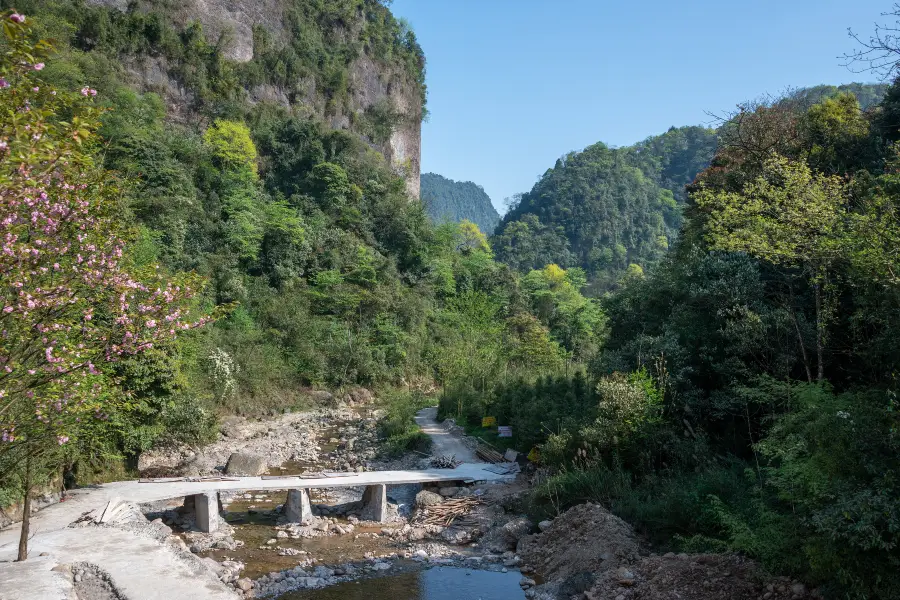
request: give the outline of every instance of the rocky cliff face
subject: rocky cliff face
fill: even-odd
[[[405,179],[409,193],[418,199],[420,187],[421,125],[424,109],[419,85],[402,66],[375,60],[364,52],[351,61],[347,69],[347,101],[338,106],[330,102],[313,77],[299,78],[288,87],[268,84],[250,86],[244,89],[248,101],[276,103],[323,119],[337,129],[352,129],[375,107],[389,105],[396,116],[387,139],[376,139],[363,133],[372,147],[382,153]],[[296,0],[181,0],[165,12],[175,27],[184,27],[192,23],[200,23],[207,42],[217,46],[225,59],[239,64],[254,61],[254,28],[262,28],[268,33],[273,44],[284,46],[291,42],[286,12],[292,9]],[[159,93],[166,102],[170,118],[185,122],[194,121],[197,117],[190,108],[193,103],[190,93],[180,83],[163,56],[141,55],[123,58],[123,63],[137,89]],[[87,0],[88,4],[105,7],[123,12],[130,10],[159,10],[159,0],[138,0],[130,9],[128,0]],[[356,22],[341,22],[334,33],[345,38],[360,35],[365,15],[362,1],[356,13]]]

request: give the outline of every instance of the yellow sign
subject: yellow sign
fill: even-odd
[[[535,447],[529,452],[527,456],[528,460],[535,463],[539,463],[540,457],[539,450]]]
[[[496,425],[496,418],[494,417],[483,417],[482,422],[482,427],[485,428],[492,427]]]

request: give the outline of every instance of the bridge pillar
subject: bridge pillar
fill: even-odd
[[[297,523],[310,523],[313,519],[308,490],[306,489],[292,489],[288,491],[287,500],[284,506],[284,513],[288,522]]]
[[[361,513],[361,519],[365,521],[384,522],[387,518],[387,508],[386,485],[381,484],[367,486],[364,492],[362,501],[363,505]]]
[[[210,533],[214,532],[218,529],[219,521],[219,501],[218,492],[207,492],[193,495],[195,518],[197,527],[203,532]]]

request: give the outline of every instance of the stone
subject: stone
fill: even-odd
[[[236,452],[231,454],[227,462],[225,470],[226,474],[232,476],[258,476],[264,474],[267,470],[267,464],[265,458],[255,454],[242,452]]]
[[[446,498],[452,497],[456,495],[459,491],[458,487],[449,486],[447,487],[441,487],[438,491],[439,495]]]
[[[441,537],[448,543],[454,545],[459,545],[467,543],[470,541],[471,537],[470,533],[464,529],[452,528],[446,528],[441,533]]]
[[[443,502],[444,498],[439,494],[425,490],[423,490],[416,494],[415,501],[416,506],[421,508],[422,507],[434,506]]]
[[[798,596],[804,596],[806,593],[806,586],[801,583],[797,583],[791,586],[791,590],[792,594]]]
[[[251,590],[253,586],[253,582],[249,578],[245,577],[237,580],[236,583],[237,588],[242,591],[247,592]]]
[[[549,529],[552,525],[552,521],[546,520],[545,520],[538,523],[538,527],[541,532],[543,532]]]

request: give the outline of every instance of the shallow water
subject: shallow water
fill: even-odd
[[[518,600],[526,598],[519,584],[522,575],[516,571],[504,573],[448,567],[436,567],[430,569],[345,583],[318,590],[305,590],[281,596],[277,600]]]

